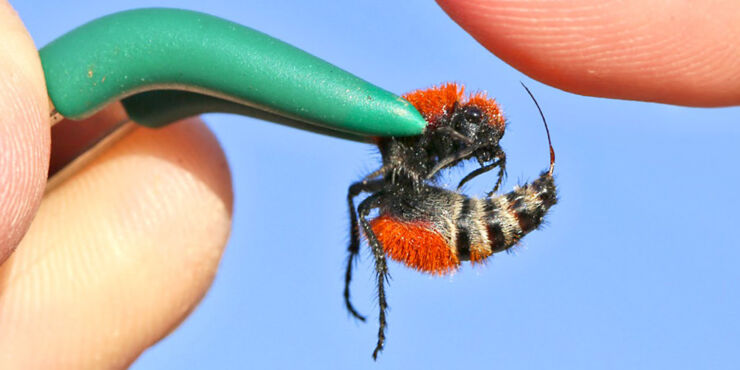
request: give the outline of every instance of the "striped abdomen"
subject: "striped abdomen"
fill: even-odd
[[[417,270],[434,274],[444,274],[456,270],[461,261],[468,260],[474,263],[483,261],[494,253],[505,250],[515,245],[523,236],[540,226],[549,208],[557,202],[556,190],[552,176],[545,171],[536,181],[515,189],[507,194],[492,198],[472,198],[447,190],[429,187],[429,191],[421,198],[388,196],[381,209],[381,215],[371,222],[372,229],[389,257]]]

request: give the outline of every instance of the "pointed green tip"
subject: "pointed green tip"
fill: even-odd
[[[395,131],[388,136],[409,136],[418,135],[422,133],[427,124],[426,120],[422,116],[414,106],[406,100],[400,97],[397,97],[395,106],[392,111],[395,117],[395,123],[394,127]]]
[[[372,136],[409,136],[418,135],[422,133],[427,123],[415,107],[403,98],[368,83],[362,89],[360,94],[351,94],[350,105],[355,109],[351,109],[353,113],[342,125],[342,129],[358,134]]]

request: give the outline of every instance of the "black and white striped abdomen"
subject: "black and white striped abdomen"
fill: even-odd
[[[380,217],[385,223],[373,226],[386,251],[392,258],[422,271],[438,273],[446,273],[455,269],[461,261],[481,262],[493,254],[508,249],[518,243],[523,236],[540,226],[549,208],[557,202],[556,189],[552,176],[546,171],[538,179],[499,196],[486,198],[472,198],[460,193],[437,187],[426,186],[421,193],[388,193],[381,197]],[[444,261],[434,264],[434,269],[415,256],[425,256],[424,250],[434,249],[438,251],[441,244],[447,247]],[[434,247],[423,244],[433,241]],[[430,234],[422,233],[421,230],[428,230]]]
[[[545,171],[537,180],[519,187],[504,195],[487,198],[471,198],[462,196],[460,210],[456,216],[455,229],[451,235],[451,244],[455,250],[460,260],[481,261],[494,253],[506,250],[517,244],[520,239],[541,225],[547,212],[557,201],[556,189],[552,176]]]

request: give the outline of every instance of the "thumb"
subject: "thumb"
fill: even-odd
[[[38,207],[44,190],[47,173],[50,141],[49,134],[49,106],[42,69],[37,50],[16,13],[6,1],[0,0],[0,80],[0,160],[0,265],[7,258],[25,234]]]

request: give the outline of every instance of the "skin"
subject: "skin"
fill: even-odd
[[[641,0],[605,1],[587,0],[437,0],[440,6],[462,27],[492,53],[529,76],[547,84],[578,94],[613,98],[659,102],[681,105],[710,107],[740,104],[740,47],[737,42],[740,32],[740,13],[736,0],[690,1]]]
[[[52,139],[57,144],[51,156],[53,165],[75,149],[75,140],[86,127],[105,127],[121,116],[116,105],[89,120],[87,126],[59,124],[50,135],[48,120],[49,106],[37,50],[19,18],[6,1],[0,0],[0,133],[0,347],[0,368],[123,368],[135,360],[141,352],[172,331],[200,301],[211,283],[231,226],[232,197],[231,180],[225,158],[215,138],[198,119],[190,119],[159,130],[138,129],[57,188],[44,195]],[[735,105],[740,103],[740,52],[734,41],[740,33],[740,15],[732,0],[704,2],[642,0],[625,0],[618,2],[537,0],[533,1],[439,0],[440,6],[485,47],[516,68],[545,83],[579,94],[697,106]]]
[[[50,136],[48,99],[37,49],[10,5],[2,0],[0,9],[0,121],[0,302],[0,369],[35,368],[76,369],[125,368],[147,348],[169,333],[193,310],[211,284],[231,227],[232,195],[230,174],[224,155],[215,138],[200,120],[191,119],[157,130],[138,128],[89,165],[44,196],[51,141],[59,143],[52,154],[56,162],[74,149],[84,128],[105,126],[117,120],[121,113],[115,105],[86,122],[57,125]]]

